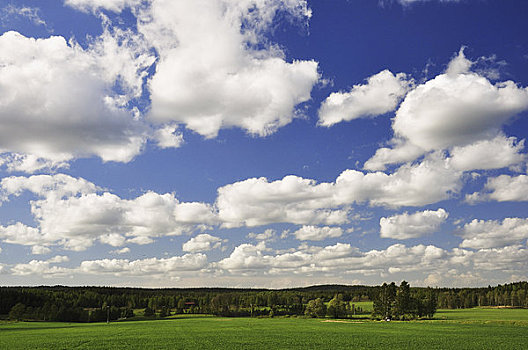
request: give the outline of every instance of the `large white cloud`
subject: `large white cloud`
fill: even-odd
[[[443,209],[441,208],[435,211],[427,210],[411,214],[405,213],[388,217],[382,217],[380,220],[380,233],[381,237],[403,240],[404,239],[417,238],[436,232],[439,228],[441,224],[445,222],[448,217],[448,213]]]
[[[36,254],[47,253],[49,252],[49,248],[46,248],[45,245],[49,244],[50,240],[43,236],[37,228],[27,226],[19,222],[5,227],[0,225],[0,239],[4,242],[12,244],[29,245],[38,247],[34,249]]]
[[[114,0],[110,1],[90,0],[67,0],[66,4],[82,11],[96,11],[101,9],[118,12],[130,6],[138,21],[138,32],[159,55],[155,72],[147,84],[151,99],[150,120],[159,123],[180,123],[206,137],[214,137],[221,128],[238,127],[256,135],[267,135],[292,121],[296,114],[296,106],[309,100],[312,88],[319,79],[316,61],[286,61],[284,51],[277,45],[270,43],[266,36],[277,13],[286,14],[296,21],[304,22],[312,16],[305,0],[198,0],[194,1],[178,0],[153,0],[146,2],[134,0]]]
[[[291,252],[274,254],[263,242],[257,245],[243,244],[236,247],[230,256],[214,264],[215,268],[224,272],[236,274],[242,273],[277,274],[292,273],[296,274],[327,273],[340,273],[377,274],[396,273],[402,271],[429,271],[446,264],[448,252],[438,247],[420,245],[409,247],[399,244],[393,245],[383,250],[374,250],[363,252],[349,244],[339,243],[335,245],[323,247],[313,247],[305,246]]]
[[[361,202],[366,201],[373,205],[390,207],[413,206],[421,206],[438,202],[449,198],[460,191],[462,186],[461,179],[461,172],[452,168],[442,154],[436,153],[425,158],[422,162],[413,164],[405,164],[389,175],[383,172],[363,173],[358,171],[348,170],[342,173],[336,181],[336,197],[341,202],[350,202],[354,201]]]
[[[499,248],[525,243],[528,238],[528,219],[514,218],[506,218],[501,221],[495,220],[484,221],[475,219],[469,223],[464,225],[460,234],[464,241],[459,245],[464,248],[482,249],[485,248]]]
[[[329,183],[316,184],[314,180],[305,179],[295,176],[287,176],[280,180],[269,182],[264,178],[253,178],[227,185],[218,189],[218,195],[216,205],[219,211],[219,216],[226,226],[256,226],[279,222],[289,222],[297,224],[312,224],[316,223],[337,224],[347,222],[347,209],[330,209],[336,207],[332,198],[334,185]]]
[[[245,243],[237,246],[229,256],[218,261],[209,263],[205,254],[187,254],[179,256],[133,260],[123,259],[104,259],[83,261],[77,267],[68,267],[56,266],[68,261],[68,257],[58,256],[44,261],[38,260],[11,265],[1,265],[6,272],[15,276],[70,277],[81,278],[95,276],[108,278],[112,276],[121,278],[130,277],[137,281],[149,281],[153,278],[182,279],[183,284],[203,283],[203,277],[211,277],[219,284],[246,281],[249,275],[258,280],[279,278],[281,287],[292,287],[291,283],[300,279],[335,281],[357,281],[359,276],[374,281],[386,279],[412,278],[413,283],[421,285],[466,285],[469,283],[479,285],[492,278],[497,281],[513,278],[528,267],[528,250],[525,245],[511,245],[503,247],[472,250],[457,248],[447,250],[430,245],[406,246],[402,244],[395,244],[386,248],[363,251],[349,244],[341,243],[322,247],[303,244],[296,249],[277,251],[267,247],[265,242],[254,245]],[[496,279],[496,271],[507,274],[503,279]]]
[[[28,263],[22,263],[16,264],[10,268],[11,274],[17,276],[40,276],[46,278],[53,278],[66,276],[93,275],[103,275],[126,276],[140,277],[145,276],[157,278],[168,277],[174,278],[190,272],[194,272],[199,271],[207,266],[207,257],[202,254],[186,254],[182,256],[175,256],[167,258],[150,258],[134,260],[122,259],[107,259],[82,261],[80,265],[76,267],[64,267],[55,265],[69,261],[69,258],[65,256],[57,256],[47,260],[33,260]]]
[[[518,142],[514,136],[508,138],[503,135],[499,135],[492,139],[479,141],[466,146],[461,146],[454,147],[451,151],[451,165],[456,168],[462,170],[493,169],[497,169],[506,167],[520,163],[526,159],[526,154],[521,153],[524,148],[524,140]]]
[[[437,149],[441,149],[456,145],[466,145],[495,135],[503,123],[518,113],[528,108],[528,90],[517,87],[511,80],[494,86],[485,78],[474,73],[465,72],[457,74],[445,74],[438,76],[413,90],[407,95],[396,115],[393,126],[395,133],[427,151]]]
[[[83,179],[77,179],[61,174],[51,176],[43,175],[27,177],[11,177],[3,179],[0,183],[2,200],[9,200],[10,196],[20,195],[24,191],[32,191],[39,199],[31,201],[31,212],[38,227],[32,227],[19,222],[8,226],[0,226],[0,239],[8,243],[28,245],[34,246],[35,254],[47,251],[51,245],[60,245],[67,249],[80,251],[88,248],[96,241],[113,246],[121,246],[128,242],[142,244],[152,243],[152,238],[181,234],[198,230],[217,222],[216,215],[212,207],[204,203],[194,202],[181,202],[172,194],[162,194],[148,192],[134,199],[124,199],[108,192],[101,192],[97,186]]]
[[[499,271],[504,274],[519,273],[524,273],[528,268],[528,250],[525,245],[514,245],[510,246],[496,248],[482,249],[477,251],[471,258],[474,268],[478,270]]]
[[[412,85],[412,81],[408,80],[406,75],[402,73],[395,75],[387,69],[381,72],[372,76],[367,79],[367,84],[361,85],[354,85],[349,92],[340,92],[332,93],[322,104],[319,110],[319,124],[323,126],[331,126],[342,121],[347,121],[364,117],[374,117],[394,110],[402,98]]]
[[[75,250],[84,249],[92,244],[93,240],[98,239],[102,242],[115,246],[123,245],[127,236],[135,243],[150,242],[147,238],[177,235],[193,231],[196,226],[214,222],[215,218],[211,210],[206,204],[198,203],[181,203],[171,194],[159,194],[152,192],[148,192],[132,200],[126,200],[109,193],[84,195],[79,197],[73,197],[63,200],[41,200],[32,202],[32,212],[39,225],[41,232],[51,240],[65,240],[65,247]]]
[[[295,106],[309,100],[312,87],[318,80],[317,63],[313,61],[286,61],[280,48],[267,42],[262,33],[270,26],[277,11],[287,12],[298,18],[306,18],[310,15],[304,0],[277,1],[249,0],[212,1],[154,0],[150,6],[142,11],[139,20],[139,30],[160,54],[155,73],[148,83],[152,104],[149,118],[156,122],[177,122],[206,137],[214,137],[221,128],[238,127],[257,135],[266,135],[291,122],[295,115]]]
[[[522,148],[522,144],[516,146],[513,139],[506,139],[501,134],[502,125],[513,117],[528,109],[528,89],[519,87],[512,80],[493,84],[485,77],[469,70],[473,63],[464,56],[463,48],[450,63],[445,73],[417,86],[407,94],[400,106],[393,121],[394,139],[392,148],[380,148],[364,167],[371,170],[383,169],[386,164],[410,161],[429,151],[450,149],[454,147],[470,147],[463,149],[458,148],[454,151],[462,168],[486,169],[510,165],[507,161],[514,162],[522,158],[517,154]],[[466,155],[489,148],[494,144],[500,144],[509,158],[499,161],[482,160],[482,164],[468,161]]]
[[[264,136],[289,123],[299,114],[298,105],[309,100],[312,87],[319,81],[318,65],[315,61],[286,60],[283,49],[269,41],[266,35],[272,27],[277,14],[285,15],[293,21],[304,25],[311,16],[306,0],[201,0],[194,1],[178,0],[113,0],[109,1],[93,0],[65,0],[65,4],[78,10],[98,14],[107,25],[109,37],[125,38],[116,44],[110,40],[104,40],[94,51],[111,67],[119,71],[119,67],[131,67],[122,78],[125,82],[134,83],[140,93],[146,72],[145,68],[154,62],[148,59],[152,51],[156,52],[155,72],[148,78],[147,90],[151,104],[148,109],[149,121],[162,124],[160,129],[151,134],[161,148],[178,147],[182,142],[181,134],[175,132],[178,124],[184,124],[187,128],[207,137],[215,137],[221,128],[239,127],[254,135]],[[121,30],[116,26],[112,26],[100,10],[120,13],[128,6],[137,18],[137,34]],[[123,58],[146,64],[123,64]]]
[[[281,180],[270,182],[265,178],[252,178],[219,188],[216,204],[220,220],[227,226],[254,226],[280,222],[309,225],[317,224],[334,225],[348,222],[348,205],[367,202],[372,205],[392,207],[425,205],[448,199],[451,195],[459,192],[461,187],[461,172],[452,169],[442,155],[436,154],[419,163],[404,165],[391,175],[381,172],[365,173],[354,170],[347,170],[340,174],[334,183],[317,183],[313,180],[292,176],[287,176]]]
[[[69,261],[69,258],[65,256],[56,256],[52,258],[44,261],[42,260],[33,260],[28,263],[23,263],[17,264],[11,268],[11,272],[13,275],[22,276],[38,275],[47,278],[51,278],[59,276],[63,276],[69,274],[73,272],[73,270],[69,268],[57,266],[55,264],[61,263]]]
[[[526,175],[511,176],[507,175],[501,175],[497,177],[488,178],[483,190],[481,193],[477,192],[466,196],[466,200],[470,203],[485,200],[493,200],[501,202],[508,201],[528,201],[528,176]]]
[[[450,265],[454,267],[461,267],[478,274],[482,274],[489,272],[500,271],[502,277],[498,280],[503,280],[514,274],[524,273],[528,267],[528,249],[523,245],[512,245],[503,247],[480,249],[476,251],[454,248],[450,255]],[[481,284],[488,283],[486,278],[482,278]],[[455,268],[453,270],[458,271]]]
[[[45,39],[27,38],[16,32],[7,32],[0,36],[0,152],[11,152],[4,160],[12,170],[34,171],[44,167],[64,166],[64,162],[73,158],[96,155],[104,161],[128,162],[141,151],[146,135],[145,128],[123,104],[127,99],[140,93],[141,77],[140,71],[152,62],[148,55],[133,54],[126,48],[126,33],[120,33],[121,39],[106,31],[90,48],[84,49],[72,42],[68,43],[63,37],[56,36]],[[111,90],[117,82],[121,83],[124,91],[131,95],[118,95]]]
[[[124,199],[112,193],[103,191],[95,185],[83,179],[77,179],[63,174],[5,178],[0,181],[0,200],[5,201],[26,191],[34,193],[38,198],[30,202],[31,212],[36,223],[35,227],[17,223],[0,227],[0,235],[4,241],[17,244],[32,245],[35,253],[47,252],[50,246],[59,245],[72,250],[83,250],[97,242],[122,247],[125,243],[148,244],[153,242],[153,238],[180,234],[203,230],[209,226],[222,224],[227,227],[256,226],[282,222],[306,225],[337,225],[349,222],[350,205],[366,203],[373,205],[394,207],[423,205],[446,199],[460,190],[460,173],[449,168],[444,158],[438,154],[418,164],[401,166],[394,174],[376,173],[364,173],[353,170],[344,171],[333,183],[320,183],[294,176],[288,176],[281,180],[269,182],[264,178],[249,179],[219,188],[215,205],[197,202],[181,202],[172,194],[159,194],[151,191],[132,199]],[[336,228],[319,228],[320,237],[336,237],[340,230]],[[298,232],[300,237],[316,237]]]
[[[100,189],[98,186],[82,178],[76,178],[63,174],[57,174],[53,175],[36,175],[28,177],[21,176],[17,177],[13,176],[4,178],[0,181],[0,201],[4,201],[8,200],[10,196],[18,196],[26,191],[32,192],[40,197],[49,197],[60,198],[74,196],[84,194],[94,193]]]
[[[280,276],[302,276],[306,278],[312,276],[377,276],[377,279],[411,278],[417,276],[416,283],[422,285],[458,285],[467,286],[468,284],[481,285],[496,277],[495,271],[500,271],[506,274],[502,279],[494,279],[498,281],[523,272],[528,266],[528,250],[525,246],[515,245],[498,248],[488,248],[475,251],[457,248],[447,250],[431,245],[406,246],[402,244],[391,245],[385,249],[362,251],[348,244],[339,243],[331,246],[319,247],[304,245],[286,252],[274,252],[262,243],[257,245],[243,244],[235,248],[230,256],[211,265],[222,276],[248,276],[269,276],[273,278]]]
[[[119,259],[107,259],[87,261],[82,262],[78,270],[83,273],[94,274],[112,274],[118,276],[128,275],[135,276],[152,276],[156,277],[163,276],[176,276],[189,271],[199,271],[207,266],[207,257],[203,254],[186,254],[182,256],[176,256],[168,258],[150,258],[137,260]]]

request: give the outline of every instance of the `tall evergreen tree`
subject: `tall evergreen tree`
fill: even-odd
[[[394,316],[395,316],[401,319],[410,318],[414,318],[416,313],[414,305],[414,301],[411,296],[410,286],[404,279],[401,283],[396,292],[395,300],[394,305]]]
[[[437,309],[437,297],[435,291],[431,288],[427,288],[427,289],[424,301],[423,299],[424,311],[424,316],[429,317],[427,318],[432,318]]]
[[[380,288],[373,301],[373,316],[387,319],[391,319],[393,315],[393,308],[396,295],[396,286],[394,282],[390,284],[384,283]]]

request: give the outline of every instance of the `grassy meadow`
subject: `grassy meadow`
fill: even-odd
[[[0,349],[167,349],[374,349],[523,349],[528,343],[528,309],[467,309],[463,310],[440,310],[432,321],[389,322],[364,320],[330,320],[298,318],[226,318],[203,316],[180,316],[161,320],[82,324],[38,322],[0,323]]]

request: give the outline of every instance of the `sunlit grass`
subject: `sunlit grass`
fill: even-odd
[[[320,319],[296,318],[238,318],[202,317],[194,315],[190,317],[180,316],[164,320],[117,322],[113,323],[79,324],[39,322],[0,323],[0,349],[144,349],[148,348],[163,349],[367,349],[380,348],[405,349],[523,349],[528,342],[528,310],[469,309],[465,310],[440,310],[433,321],[399,322],[380,322],[364,320],[340,322],[325,322]]]

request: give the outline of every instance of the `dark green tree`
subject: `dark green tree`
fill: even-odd
[[[131,318],[135,316],[134,312],[132,308],[127,308],[123,310],[122,315],[123,318],[128,319],[126,318]]]
[[[404,280],[397,289],[394,304],[394,308],[393,312],[394,316],[399,318],[403,320],[406,319],[414,318],[416,314],[415,306],[415,302],[411,296],[410,285]]]
[[[393,308],[396,295],[396,286],[394,282],[390,284],[385,283],[379,288],[378,293],[375,294],[373,302],[373,316],[379,318],[391,319],[393,315]]]
[[[324,303],[321,298],[318,298],[314,300],[310,300],[307,305],[305,311],[305,315],[312,317],[324,317],[326,314],[326,307]]]
[[[151,308],[147,306],[144,311],[144,316],[153,316],[155,313],[155,311]]]
[[[180,298],[177,303],[177,308],[176,313],[181,314],[182,314],[185,307],[185,300],[182,298]]]
[[[16,303],[11,309],[9,313],[9,318],[12,320],[20,321],[23,320],[26,310],[26,305],[25,305],[22,303]]]
[[[329,301],[327,308],[327,315],[334,318],[342,318],[346,316],[346,304],[344,303],[342,294],[338,294],[334,296],[334,298]]]
[[[168,316],[169,315],[169,311],[167,307],[165,306],[164,305],[161,309],[160,313],[160,317],[162,317],[163,318]]]
[[[424,316],[429,317],[427,318],[432,318],[436,312],[437,308],[437,297],[435,291],[431,288],[427,288],[427,290],[425,294],[425,298],[423,300],[423,304]]]

